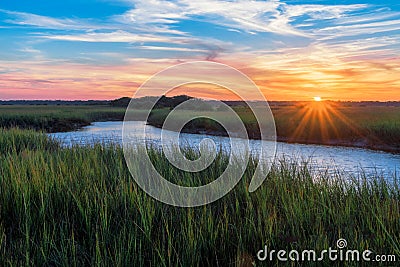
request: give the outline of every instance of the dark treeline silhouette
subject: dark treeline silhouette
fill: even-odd
[[[105,100],[74,100],[70,101],[64,100],[0,100],[0,105],[68,105],[109,105],[111,101]]]
[[[388,101],[384,102],[380,101],[336,101],[326,100],[326,102],[334,103],[338,105],[352,107],[357,107],[384,106],[395,106],[400,107],[400,101]],[[179,95],[173,97],[161,96],[154,108],[173,108],[185,101],[195,98],[187,95]],[[272,106],[292,106],[298,104],[302,104],[313,101],[267,101]],[[130,104],[131,98],[127,97],[123,97],[115,100],[110,101],[111,106],[126,107]],[[145,103],[148,101],[154,102],[159,97],[151,96],[144,97],[135,99],[136,107],[140,107],[140,105]],[[223,102],[228,105],[233,107],[238,106],[248,106],[245,101],[237,101],[223,100]],[[264,101],[250,101],[256,104],[264,105]],[[215,102],[215,100],[203,100],[203,102]]]
[[[140,107],[141,105],[146,106],[144,105],[155,101],[158,99],[157,104],[156,102],[155,108],[173,108],[186,101],[193,98],[189,96],[185,95],[181,95],[170,97],[164,95],[160,97],[161,98],[157,97],[150,96],[134,99],[136,108]],[[129,104],[131,100],[132,99],[128,97],[125,97],[114,100],[113,100],[109,103],[113,106],[118,107],[127,107]]]
[[[123,97],[113,100],[75,100],[71,101],[65,100],[0,100],[0,105],[71,105],[110,105],[116,107],[127,107],[129,104],[132,98],[128,97]],[[335,103],[342,106],[356,107],[387,106],[400,106],[400,101],[388,101],[384,102],[380,101],[335,101],[327,100],[325,101]],[[193,97],[186,95],[181,95],[170,97],[163,95],[158,101],[155,108],[173,108],[182,103],[195,97]],[[309,101],[267,101],[272,106],[291,106],[295,104],[301,104]],[[138,108],[148,102],[153,102],[160,97],[152,96],[143,97],[135,99]],[[234,101],[224,100],[223,102],[230,106],[247,106],[244,101]],[[263,104],[263,101],[252,101],[257,104]],[[209,102],[208,100],[204,100],[205,102]]]

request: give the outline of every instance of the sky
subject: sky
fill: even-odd
[[[0,5],[0,100],[23,99],[63,99],[67,100],[110,99],[133,95],[139,86],[157,72],[179,63],[201,60],[223,63],[238,69],[250,77],[257,84],[267,100],[309,100],[316,96],[332,100],[355,101],[366,100],[395,101],[400,100],[400,1],[320,0],[308,1],[292,0],[249,1],[183,0],[166,1],[158,0],[78,0],[48,1],[40,0],[1,0]],[[217,98],[230,98],[219,93]],[[207,91],[212,97],[213,92]]]

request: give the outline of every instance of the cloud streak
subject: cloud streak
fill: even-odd
[[[0,12],[7,14],[10,18],[5,20],[6,23],[10,24],[26,26],[32,26],[40,28],[52,29],[69,30],[80,30],[91,29],[95,27],[94,24],[89,23],[82,19],[61,19],[29,13],[23,12],[19,12],[0,9]]]

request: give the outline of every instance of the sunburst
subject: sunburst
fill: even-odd
[[[324,101],[319,97],[314,97],[314,101],[310,102],[300,108],[295,116],[298,118],[293,121],[300,121],[291,135],[291,141],[302,141],[317,142],[321,141],[325,142],[330,141],[339,140],[347,136],[339,130],[344,128],[357,136],[362,136],[361,131],[355,127],[353,122],[340,111],[337,106],[328,101]]]

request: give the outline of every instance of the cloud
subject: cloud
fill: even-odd
[[[190,47],[184,48],[175,47],[170,49],[175,51],[186,52],[185,49],[189,49],[193,52],[203,54],[206,59],[214,59],[220,52],[225,50],[230,44],[226,42],[211,38],[199,38],[193,37],[182,31],[170,28],[167,24],[172,23],[172,18],[182,17],[176,11],[176,5],[161,0],[159,6],[155,0],[151,3],[143,2],[144,7],[147,11],[147,19],[151,16],[152,21],[144,20],[144,14],[137,16],[126,14],[112,17],[102,22],[96,22],[92,19],[86,19],[76,18],[72,19],[66,18],[54,18],[30,13],[4,10],[0,9],[0,11],[6,14],[10,17],[4,21],[10,24],[29,26],[31,29],[38,28],[57,30],[57,32],[35,33],[34,38],[39,38],[47,40],[52,40],[76,42],[109,43],[130,43],[134,44],[163,43],[170,45],[185,45]],[[33,53],[34,48],[30,46],[21,52],[31,54],[36,59],[40,59],[38,53]],[[164,12],[156,12],[158,7],[163,7]],[[32,43],[32,35],[28,41]]]
[[[33,26],[41,28],[53,29],[76,30],[91,29],[95,26],[82,19],[61,19],[29,13],[12,11],[0,9],[0,11],[12,17],[11,19],[6,19],[5,22],[11,24]]]
[[[208,53],[208,50],[202,49],[191,48],[183,47],[174,47],[156,46],[146,46],[145,45],[138,47],[141,49],[148,50],[167,51],[187,52],[193,52]]]
[[[321,40],[336,39],[339,37],[367,35],[370,35],[384,32],[395,31],[400,30],[400,20],[386,20],[388,21],[383,21],[368,23],[360,23],[349,25],[340,25],[336,26],[328,27],[315,31],[316,34],[322,36]]]
[[[311,5],[307,4],[301,5],[294,5],[284,4],[285,13],[289,17],[297,17],[306,15],[310,18],[307,20],[326,20],[337,19],[341,18],[347,14],[347,13],[363,9],[369,6],[368,5],[362,4],[335,5]]]
[[[171,25],[183,20],[198,20],[198,16],[204,16],[206,21],[219,25],[225,26],[237,30],[242,30],[248,32],[272,32],[285,35],[304,35],[289,25],[286,17],[281,15],[278,9],[280,4],[276,1],[217,1],[213,0],[195,1],[184,0],[172,1],[153,0],[147,1],[133,0],[134,8],[122,15],[117,17],[121,21],[126,23],[149,24],[164,24]]]
[[[158,35],[142,34],[137,34],[124,31],[115,31],[111,32],[91,32],[83,34],[57,35],[43,35],[40,37],[53,40],[76,41],[83,42],[125,42],[129,43],[142,42],[182,42],[186,39],[167,37]]]
[[[268,32],[282,35],[297,36],[309,36],[307,33],[299,29],[293,22],[296,17],[307,15],[310,20],[321,20],[338,19],[343,17],[348,13],[368,7],[362,4],[344,5],[292,5],[282,2],[273,0],[265,1],[227,1],[205,0],[201,1],[181,0],[172,1],[156,0],[147,1],[143,0],[133,0],[129,2],[135,7],[122,15],[116,16],[117,20],[127,23],[146,25],[162,24],[171,26],[176,24],[183,20],[197,20],[201,19],[214,24],[227,27],[232,30],[238,30],[250,33],[264,33]]]
[[[170,24],[175,23],[182,19],[186,18],[187,13],[184,8],[184,7],[175,2],[169,1],[149,0],[151,1],[132,1],[135,7],[127,12],[121,15],[115,16],[115,18],[123,22],[135,23],[140,24]]]
[[[144,34],[132,33],[124,31],[113,31],[111,32],[91,32],[82,34],[46,35],[40,35],[41,38],[52,40],[57,40],[79,42],[113,43],[123,43],[142,44],[136,48],[138,48],[150,50],[190,52],[198,54],[203,54],[205,60],[213,60],[221,53],[232,47],[232,43],[225,42],[210,38],[203,38],[199,39],[194,37],[187,37],[163,35],[151,34]],[[170,45],[169,47],[154,45],[154,43],[160,44],[161,43]],[[141,45],[144,43],[153,43],[153,45]],[[182,45],[186,46],[188,47],[177,47]]]
[[[353,24],[378,21],[382,21],[392,19],[398,17],[399,17],[400,14],[386,9],[385,10],[379,9],[375,10],[370,11],[372,12],[367,12],[364,14],[357,14],[352,16],[348,16],[339,18],[335,21],[335,24],[339,25],[348,24]]]

